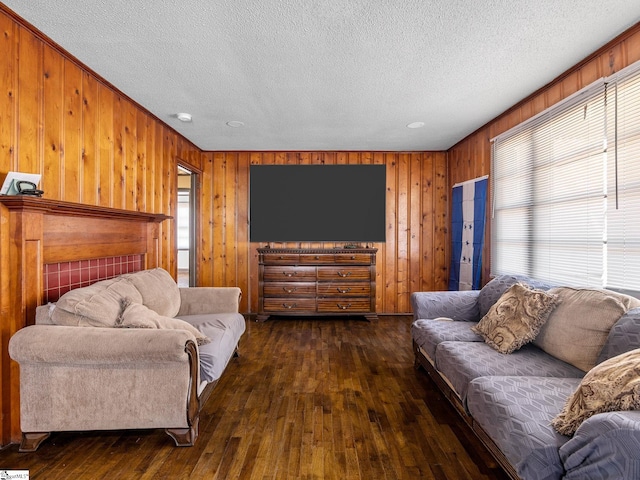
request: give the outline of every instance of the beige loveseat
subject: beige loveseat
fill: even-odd
[[[236,353],[239,340],[246,328],[245,319],[238,311],[241,292],[237,287],[207,287],[179,288],[168,272],[159,268],[120,276],[70,291],[53,304],[37,307],[36,324],[21,329],[10,339],[9,354],[20,366],[20,420],[22,435],[21,451],[33,451],[54,431],[72,431],[164,428],[178,446],[192,446],[197,438],[200,406],[204,403],[232,356]]]

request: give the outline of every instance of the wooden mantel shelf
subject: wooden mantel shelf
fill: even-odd
[[[45,214],[87,217],[128,219],[140,221],[159,222],[173,218],[169,215],[118,209],[107,207],[55,200],[38,197],[19,195],[4,195],[0,197],[0,202],[10,210],[37,211]]]

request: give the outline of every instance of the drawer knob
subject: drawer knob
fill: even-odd
[[[344,272],[338,271],[337,273],[339,276],[344,278],[350,276],[351,274],[351,272]]]
[[[297,272],[290,272],[284,271],[282,272],[284,276],[289,277],[295,276]]]
[[[283,303],[282,306],[287,309],[291,309],[295,307],[296,306],[295,302],[294,304],[291,304]]]
[[[319,256],[315,256],[315,260],[319,260],[321,258]]]
[[[337,291],[340,293],[345,294],[350,292],[351,290],[351,288],[341,289],[343,288],[337,287]]]
[[[345,310],[351,307],[351,304],[344,305],[339,303],[337,305],[341,310]]]
[[[355,256],[351,256],[351,260],[355,260],[357,258]]]
[[[295,287],[291,288],[283,287],[283,291],[285,291],[287,293],[292,293],[296,291],[296,289]]]

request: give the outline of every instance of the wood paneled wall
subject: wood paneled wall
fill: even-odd
[[[243,312],[257,312],[258,269],[256,248],[264,245],[249,242],[248,218],[249,180],[249,165],[254,164],[382,164],[387,166],[386,242],[372,244],[379,249],[377,256],[377,312],[382,313],[410,313],[409,295],[412,291],[446,289],[449,253],[448,234],[449,217],[446,152],[403,153],[393,152],[325,152],[207,152],[203,154],[201,258],[199,262],[199,283],[203,285],[241,285],[243,289]],[[284,247],[334,247],[334,243],[285,243]]]
[[[544,87],[511,108],[457,144],[449,150],[449,185],[485,175],[490,174],[491,156],[491,139],[548,108],[600,78],[608,76],[635,62],[640,60],[640,22]],[[483,253],[483,284],[490,280],[490,217],[488,217],[486,233],[485,247]],[[488,216],[491,209],[487,208]]]
[[[131,210],[174,215],[176,201],[177,159],[201,169],[201,151],[177,133],[57,47],[45,37],[25,26],[10,14],[0,10],[0,52],[0,93],[0,174],[12,170],[42,174],[41,186],[47,198]],[[175,268],[173,224],[170,220],[163,225],[163,266],[172,272]]]

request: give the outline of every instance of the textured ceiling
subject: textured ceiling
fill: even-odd
[[[5,4],[115,86],[204,150],[333,150],[418,151],[447,149],[608,42],[640,20],[640,1],[634,0],[142,0],[7,0]],[[193,115],[192,123],[181,123],[174,114],[185,111]],[[243,121],[244,127],[232,128],[225,124],[230,121]],[[419,121],[426,126],[411,130],[405,125]]]

